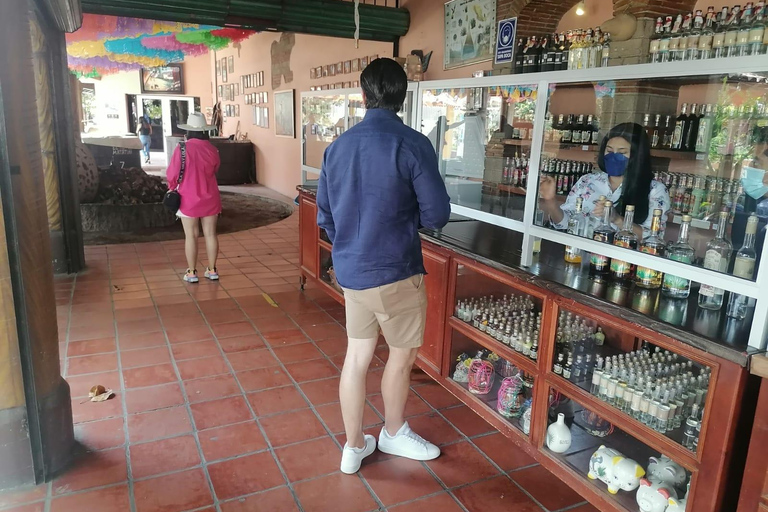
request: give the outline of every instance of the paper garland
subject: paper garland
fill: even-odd
[[[85,14],[81,29],[71,34],[66,34],[68,59],[70,69],[79,76],[95,77],[143,67],[156,67],[183,61],[186,56],[198,56],[212,50],[221,50],[236,42],[242,41],[255,32],[232,28],[223,28],[205,25],[174,23],[123,17],[101,16]]]

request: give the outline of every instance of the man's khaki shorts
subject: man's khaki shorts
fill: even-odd
[[[344,289],[346,308],[347,337],[358,339],[369,339],[378,338],[380,329],[389,346],[400,348],[419,348],[423,343],[426,318],[427,300],[423,274],[419,274],[391,284],[364,290],[354,290]]]

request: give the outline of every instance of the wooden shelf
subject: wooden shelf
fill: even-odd
[[[449,318],[449,326],[456,330],[468,338],[499,355],[501,357],[513,363],[525,372],[533,374],[538,374],[537,363],[528,358],[486,334],[478,330],[455,317]]]
[[[332,253],[332,245],[329,243],[321,239],[318,240],[318,245],[319,247],[324,249],[331,253]]]
[[[665,149],[651,149],[651,156],[658,158],[665,158],[673,160],[702,160],[706,159],[706,154],[689,151],[680,151]],[[580,151],[588,153],[597,153],[599,149],[600,145],[584,144],[576,144],[551,141],[544,141],[544,151],[568,150],[569,151]]]
[[[501,144],[508,145],[519,146],[523,146],[528,147],[532,145],[532,140],[528,139],[503,139]]]
[[[573,383],[553,373],[548,372],[545,378],[552,388],[562,392],[570,398],[581,404],[585,408],[594,412],[636,439],[673,459],[690,471],[694,471],[699,468],[699,462],[695,454],[685,448],[681,444],[661,433],[656,431],[622,411],[601,400]]]

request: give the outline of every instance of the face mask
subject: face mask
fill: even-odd
[[[625,172],[629,159],[627,156],[619,153],[612,152],[604,154],[604,164],[606,173],[610,176],[622,176]]]
[[[757,200],[763,197],[768,191],[768,186],[763,183],[763,179],[766,171],[761,169],[744,166],[745,176],[741,179],[744,190],[750,197]]]

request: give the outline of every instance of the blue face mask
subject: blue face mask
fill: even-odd
[[[604,154],[604,164],[606,173],[610,176],[621,176],[625,173],[629,158],[623,154],[614,152]]]
[[[766,171],[761,169],[744,166],[745,176],[741,178],[741,181],[745,192],[754,199],[758,200],[768,193],[768,185],[764,184],[763,179]]]

